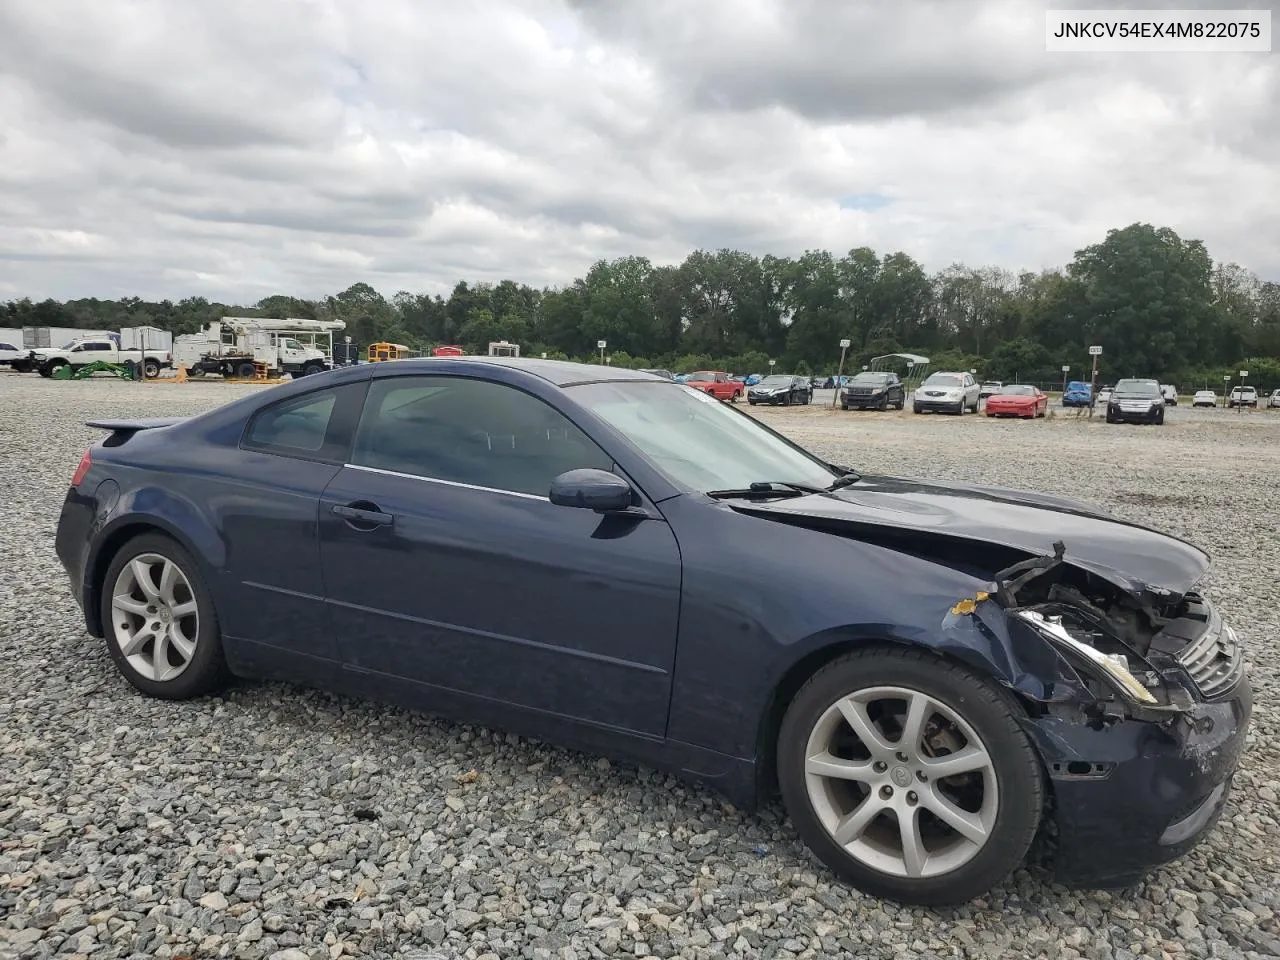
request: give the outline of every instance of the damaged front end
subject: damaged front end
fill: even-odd
[[[1029,707],[1024,726],[1041,755],[1052,789],[1057,842],[1055,865],[1063,881],[1080,885],[1122,885],[1133,882],[1153,866],[1180,857],[1213,825],[1225,804],[1249,725],[1253,697],[1244,670],[1243,651],[1234,631],[1200,595],[1191,590],[1180,594],[1102,575],[1066,560],[1064,544],[1057,542],[1052,555],[1023,560],[993,575],[991,590],[956,602],[943,622],[944,648],[971,659],[980,650],[994,671]]]

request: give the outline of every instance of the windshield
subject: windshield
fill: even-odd
[[[958,387],[962,386],[962,382],[959,376],[943,374],[934,374],[927,378],[924,383],[925,386],[952,387]]]
[[[1090,389],[1089,385],[1083,382],[1073,381],[1069,383],[1067,388],[1068,392],[1084,390]]]
[[[1036,390],[1033,386],[1025,385],[1011,385],[1001,388],[1001,395],[1026,396],[1035,396]]]
[[[1118,381],[1113,389],[1113,393],[1120,393],[1141,396],[1154,396],[1160,393],[1159,387],[1155,382],[1143,380],[1132,379]]]
[[[690,373],[687,377],[687,381],[707,382],[716,380],[714,373],[702,371]]]
[[[699,492],[745,488],[758,481],[782,481],[821,487],[830,486],[835,474],[814,457],[801,451],[748,417],[699,391],[675,385],[640,381],[612,382],[575,385],[565,389],[572,397],[633,442],[667,478],[679,486]]]
[[[759,382],[762,385],[775,385],[779,386],[790,385],[792,382],[792,377],[783,375],[769,375]]]
[[[873,384],[877,385],[889,382],[890,373],[872,372],[861,372],[854,376],[851,382],[858,384]]]

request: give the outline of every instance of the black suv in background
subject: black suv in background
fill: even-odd
[[[1163,424],[1165,416],[1165,401],[1159,382],[1153,379],[1122,379],[1116,383],[1107,402],[1106,419],[1107,423],[1129,422]]]
[[[896,373],[864,371],[854,376],[841,391],[840,402],[842,410],[857,409],[871,409],[886,410],[891,406],[899,410],[903,410],[905,403],[905,389]]]

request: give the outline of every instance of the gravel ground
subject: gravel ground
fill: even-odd
[[[823,406],[757,410],[758,416],[831,458],[871,471],[993,482],[1080,496],[1199,542],[1216,557],[1209,595],[1234,622],[1247,645],[1259,706],[1235,797],[1217,829],[1193,854],[1128,892],[1064,891],[1034,864],[982,902],[949,911],[906,909],[864,897],[838,884],[804,850],[777,808],[744,817],[714,795],[642,768],[614,765],[504,734],[275,684],[241,684],[222,696],[183,705],[137,696],[115,672],[101,643],[87,638],[53,551],[53,532],[66,483],[83,449],[101,435],[81,425],[91,415],[143,416],[192,414],[255,388],[214,383],[171,385],[100,380],[66,383],[0,372],[0,670],[0,956],[313,958],[367,956],[430,958],[789,957],[1246,957],[1279,957],[1277,681],[1280,413],[1173,410],[1164,428],[1111,426],[1062,415],[1036,422],[832,411]]]

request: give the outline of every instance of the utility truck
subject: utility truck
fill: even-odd
[[[175,366],[186,368],[189,375],[219,374],[226,378],[254,379],[260,372],[269,377],[277,377],[287,373],[296,378],[331,369],[333,353],[332,333],[346,328],[342,320],[329,320],[226,317],[210,323],[200,333],[176,337],[173,350]]]

